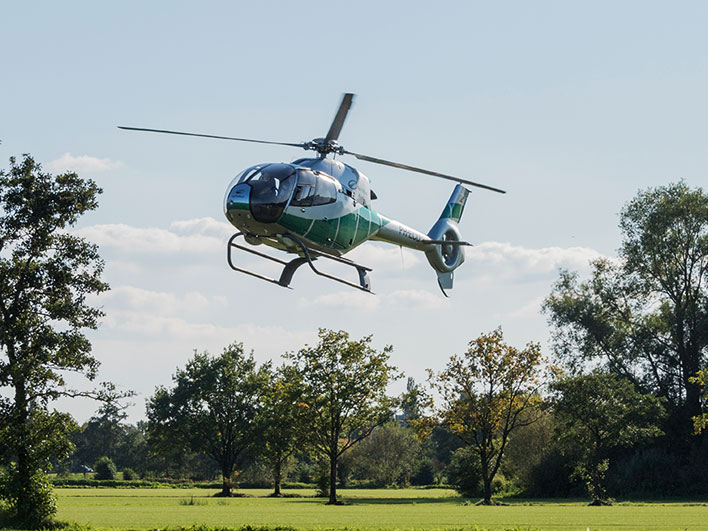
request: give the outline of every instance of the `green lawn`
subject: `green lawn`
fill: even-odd
[[[197,524],[236,527],[246,524],[261,525],[286,525],[311,529],[353,528],[370,529],[438,529],[467,527],[471,528],[504,529],[515,528],[579,530],[632,529],[708,529],[708,504],[679,502],[665,503],[626,503],[608,507],[587,507],[584,502],[528,501],[510,500],[508,506],[483,507],[466,504],[453,491],[412,489],[390,490],[341,490],[346,506],[325,506],[322,499],[306,497],[277,499],[262,497],[222,499],[209,497],[214,492],[202,489],[57,489],[59,504],[58,519],[86,524],[99,528],[150,529]],[[252,496],[264,496],[270,491],[253,489],[241,491]],[[298,489],[288,493],[310,496],[315,492]]]

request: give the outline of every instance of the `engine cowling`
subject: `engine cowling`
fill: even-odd
[[[434,269],[440,273],[448,273],[453,271],[463,263],[465,258],[464,250],[462,245],[452,245],[438,244],[425,253],[430,264]],[[438,220],[428,234],[431,239],[436,240],[461,241],[461,234],[457,223],[448,218]]]

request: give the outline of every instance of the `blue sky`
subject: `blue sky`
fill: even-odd
[[[100,244],[112,292],[95,301],[107,312],[102,328],[91,335],[104,378],[140,392],[130,418],[143,416],[143,400],[197,349],[217,352],[230,341],[242,341],[264,361],[315,339],[317,327],[345,329],[357,336],[373,333],[376,345],[394,345],[393,362],[420,381],[426,368],[441,369],[449,355],[461,352],[472,338],[501,324],[509,341],[519,346],[531,340],[547,342],[549,332],[539,308],[561,266],[586,272],[588,258],[614,256],[620,240],[617,212],[639,189],[683,179],[691,186],[703,186],[707,176],[708,6],[702,2],[251,2],[8,2],[1,7],[0,168],[11,155],[29,152],[53,172],[74,169],[103,186],[100,209],[82,219],[77,231]],[[476,245],[457,274],[451,300],[443,300],[425,258],[378,244],[367,244],[355,257],[373,267],[374,297],[347,290],[299,271],[290,292],[231,272],[225,264],[224,246],[230,232],[220,209],[226,185],[239,170],[258,162],[292,160],[302,153],[286,148],[124,132],[114,126],[131,125],[296,142],[324,135],[345,90],[358,94],[340,139],[347,149],[457,175],[509,190],[506,196],[474,190],[460,226],[464,237]],[[371,178],[379,211],[427,233],[452,190],[449,182],[347,159]],[[85,420],[94,405],[75,401],[61,405]]]

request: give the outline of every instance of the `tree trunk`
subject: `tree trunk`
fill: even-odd
[[[273,496],[277,497],[281,495],[281,461],[277,460],[274,467],[274,489]]]
[[[337,455],[330,455],[330,470],[329,493],[329,499],[328,504],[336,504],[337,502],[336,488],[337,476]]]
[[[17,501],[16,509],[19,522],[25,522],[29,520],[32,514],[31,478],[32,474],[30,460],[28,434],[28,412],[27,395],[24,381],[20,380],[16,383],[15,390],[15,404],[17,409],[16,418],[17,440],[19,444],[16,446],[17,460],[18,489],[16,490]]]
[[[491,483],[492,483],[490,478],[485,477],[483,480],[484,495],[483,502],[484,505],[492,505],[491,497],[492,499],[492,490]]]
[[[222,490],[220,494],[221,497],[231,497],[231,479],[232,471],[226,466],[222,466]]]
[[[492,494],[491,489],[492,478],[490,477],[489,470],[489,464],[485,455],[482,455],[481,459],[481,463],[483,482],[483,505],[491,505],[491,498]]]

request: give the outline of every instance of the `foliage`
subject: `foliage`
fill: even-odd
[[[104,456],[99,458],[94,465],[95,477],[98,480],[112,480],[116,478],[117,469],[111,458]]]
[[[305,421],[307,417],[307,410],[301,401],[302,389],[302,383],[299,374],[292,366],[282,366],[276,371],[270,384],[263,397],[263,407],[260,418],[262,433],[260,452],[268,462],[271,468],[274,487],[274,496],[280,496],[280,489],[288,460],[296,449],[301,449],[302,445],[305,440]]]
[[[521,426],[510,435],[501,469],[502,473],[507,477],[514,477],[522,489],[529,489],[532,485],[534,471],[542,461],[548,452],[553,451],[553,445],[555,425],[552,413],[546,409],[542,408],[527,413],[536,421],[528,424]]]
[[[692,384],[700,385],[702,389],[702,397],[704,402],[708,402],[708,369],[702,369],[697,372],[695,376],[689,379]],[[708,413],[702,413],[692,417],[694,425],[694,433],[699,434],[708,427]]]
[[[419,466],[423,448],[421,443],[416,437],[412,429],[403,426],[394,420],[377,428],[355,448],[349,454],[353,462],[353,467],[360,471],[361,476],[371,479],[379,486],[406,486],[410,484],[411,478]]]
[[[102,404],[94,415],[72,435],[72,442],[77,447],[70,460],[71,470],[82,471],[82,465],[89,465],[96,462],[100,457],[105,456],[111,458],[118,468],[132,467],[144,470],[147,464],[147,449],[143,432],[137,427],[125,423],[126,415],[124,411],[125,407],[115,402]]]
[[[241,343],[235,343],[225,348],[220,356],[212,357],[205,353],[196,352],[184,369],[178,369],[173,378],[174,388],[157,387],[155,394],[148,400],[147,410],[149,438],[154,449],[177,448],[205,453],[219,465],[222,476],[222,496],[231,496],[232,479],[239,458],[257,439],[260,434],[257,420],[262,408],[262,395],[270,380],[270,367],[268,363],[258,368],[252,354],[245,356]]]
[[[491,503],[492,483],[501,465],[510,434],[520,427],[533,423],[536,419],[533,413],[540,401],[539,395],[541,354],[539,344],[529,343],[525,349],[519,350],[504,343],[501,328],[470,342],[467,352],[462,357],[452,355],[445,370],[437,374],[430,371],[429,381],[440,394],[443,404],[437,411],[439,422],[443,424],[467,446],[473,448],[480,460],[485,503]]]
[[[659,399],[650,395],[638,393],[631,382],[608,373],[595,373],[558,380],[551,385],[556,396],[554,408],[558,424],[557,431],[560,442],[574,457],[576,464],[575,472],[585,483],[593,504],[603,504],[608,501],[605,478],[609,465],[609,450],[619,447],[631,447],[662,434],[658,426],[666,415]]]
[[[56,498],[53,493],[51,484],[46,474],[42,470],[35,471],[30,475],[29,482],[25,482],[16,469],[18,464],[12,463],[6,473],[0,476],[0,489],[4,492],[15,494],[8,497],[7,507],[11,522],[32,528],[47,525],[56,513]]]
[[[593,270],[590,280],[580,283],[576,274],[564,271],[544,305],[554,327],[555,352],[571,367],[582,368],[588,361],[602,363],[604,369],[627,378],[641,390],[664,398],[671,414],[666,429],[674,445],[689,446],[691,419],[701,418],[702,412],[698,383],[691,379],[705,366],[708,343],[708,197],[701,188],[692,190],[684,182],[639,192],[621,211],[620,226],[623,238],[617,263],[602,259],[592,263]]]
[[[306,411],[307,431],[311,443],[318,453],[329,460],[329,504],[337,503],[336,490],[338,460],[346,451],[369,435],[375,428],[391,418],[395,401],[386,395],[386,387],[396,376],[396,369],[388,363],[391,347],[385,347],[380,353],[370,346],[371,336],[358,340],[351,340],[347,332],[319,329],[319,343],[314,347],[306,346],[298,352],[288,354],[287,358],[292,360],[300,376],[303,388],[302,404]]]
[[[0,434],[2,458],[14,461],[0,496],[7,500],[17,523],[32,527],[40,526],[54,511],[45,472],[50,468],[50,460],[65,458],[73,448],[67,436],[76,426],[70,416],[49,409],[49,402],[62,397],[82,395],[105,399],[115,398],[114,388],[106,385],[103,392],[80,393],[67,388],[64,376],[68,372],[79,373],[93,381],[99,364],[91,354],[91,345],[82,330],[97,328],[102,312],[86,303],[86,297],[109,289],[100,278],[103,266],[97,247],[68,232],[81,215],[97,207],[97,196],[101,191],[93,181],[80,179],[74,172],[55,176],[42,172],[41,167],[28,154],[19,163],[11,157],[9,171],[0,171],[0,388],[4,391],[0,398]]]
[[[458,493],[469,498],[478,496],[483,493],[481,487],[482,481],[482,476],[479,457],[472,447],[465,446],[455,451],[446,470],[448,483],[454,486]]]

